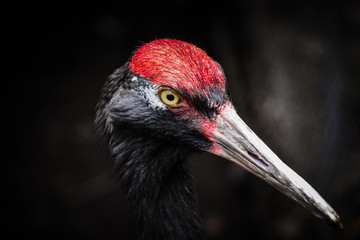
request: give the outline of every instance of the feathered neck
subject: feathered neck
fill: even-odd
[[[167,143],[160,140],[141,136],[114,140],[110,148],[115,170],[119,175],[122,187],[126,191],[128,199],[133,209],[137,223],[139,238],[149,240],[154,239],[158,240],[165,239],[169,240],[184,239],[203,239],[203,231],[201,225],[201,220],[197,203],[194,196],[192,179],[185,163],[185,159],[190,153],[189,149],[178,146],[172,146]],[[122,135],[129,136],[127,133]]]

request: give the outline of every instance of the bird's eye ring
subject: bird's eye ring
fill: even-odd
[[[158,93],[158,95],[161,101],[168,106],[174,108],[178,108],[183,106],[183,104],[182,100],[178,94],[173,90],[169,88],[161,88]]]

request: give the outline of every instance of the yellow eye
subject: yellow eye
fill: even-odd
[[[161,101],[165,104],[171,107],[180,107],[182,106],[182,102],[181,99],[178,94],[174,91],[170,89],[160,89],[159,94]]]

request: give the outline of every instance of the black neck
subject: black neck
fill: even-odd
[[[137,225],[140,239],[153,240],[199,239],[203,239],[203,233],[198,206],[194,197],[192,179],[184,161],[189,153],[189,150],[180,146],[169,146],[169,143],[162,143],[158,140],[138,137],[115,142],[112,153],[115,169],[118,173],[123,187],[128,195],[128,199],[133,209],[137,221]]]

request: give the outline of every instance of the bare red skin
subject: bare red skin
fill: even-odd
[[[160,40],[156,40],[146,44],[139,48],[132,58],[129,66],[132,71],[160,86],[167,86],[176,89],[176,90],[185,89],[190,92],[202,92],[209,86],[225,91],[225,77],[219,64],[208,56],[203,50],[189,43],[177,40],[167,39],[162,39]]]

